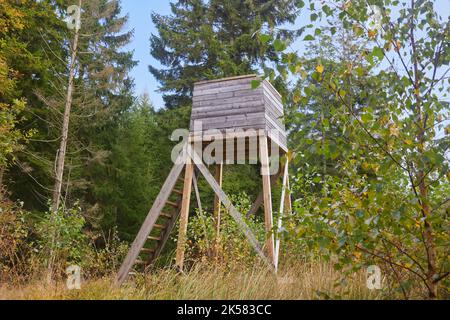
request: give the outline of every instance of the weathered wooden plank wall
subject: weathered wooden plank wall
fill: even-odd
[[[191,131],[194,130],[194,121],[201,121],[203,131],[213,129],[217,129],[223,131],[233,129],[252,129],[277,130],[280,142],[286,146],[286,132],[283,120],[284,112],[281,97],[269,82],[263,81],[262,85],[256,89],[252,89],[251,82],[258,77],[254,75],[236,77],[195,83],[193,95],[193,103],[191,119]]]

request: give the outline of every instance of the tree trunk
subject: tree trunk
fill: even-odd
[[[67,147],[70,117],[73,95],[74,78],[76,66],[77,50],[78,45],[79,31],[77,30],[75,34],[73,46],[71,54],[71,64],[70,69],[68,86],[65,107],[63,119],[62,136],[59,149],[57,154],[56,169],[55,183],[54,188],[52,206],[52,211],[55,211],[59,208],[60,202],[65,160]]]
[[[422,167],[417,174],[417,180],[419,183],[419,202],[421,206],[422,215],[424,219],[424,226],[423,235],[425,248],[427,256],[427,269],[426,280],[430,298],[433,299],[437,298],[438,292],[438,285],[435,283],[434,278],[437,273],[436,256],[436,247],[434,241],[433,228],[429,221],[430,216],[432,212],[429,202],[428,188],[425,170]],[[416,53],[416,44],[414,30],[416,24],[414,21],[416,6],[415,0],[411,0],[411,9],[410,32],[409,36],[411,41],[413,65],[414,77],[414,88],[415,102],[418,122],[418,127],[417,138],[419,143],[418,148],[419,153],[423,158],[426,151],[425,131],[427,127],[428,116],[424,114],[422,97],[420,93],[421,83],[421,79],[419,73],[419,62]]]
[[[60,204],[61,198],[61,194],[65,160],[67,147],[68,137],[70,118],[73,96],[74,80],[75,76],[77,55],[78,51],[79,29],[78,22],[76,22],[75,32],[71,54],[68,85],[64,113],[60,147],[57,153],[56,165],[55,180],[52,202],[50,225],[51,228],[55,228],[54,223]],[[56,256],[54,248],[57,236],[57,229],[52,230],[50,249],[47,268],[47,282],[49,285],[52,281],[53,275],[53,269]],[[79,0],[78,5],[81,10],[82,0]]]

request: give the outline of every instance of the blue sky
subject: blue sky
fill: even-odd
[[[157,92],[158,86],[157,82],[148,70],[148,66],[152,65],[157,67],[161,65],[150,55],[150,47],[149,40],[152,33],[157,34],[157,31],[151,20],[150,16],[152,11],[165,15],[170,14],[170,1],[166,0],[121,0],[123,14],[129,14],[129,18],[128,29],[135,29],[133,41],[127,47],[128,50],[134,50],[134,58],[139,61],[138,66],[133,69],[132,76],[135,80],[135,94],[139,95],[144,93],[148,93],[155,107],[159,108],[163,107],[163,102],[161,94]],[[448,16],[450,12],[449,0],[435,0],[435,6],[438,12],[444,17]]]
[[[160,14],[170,14],[170,5],[168,0],[122,0],[122,11],[124,14],[129,13],[129,18],[128,29],[134,29],[135,32],[133,41],[129,45],[127,49],[134,49],[134,56],[135,60],[139,60],[139,65],[132,71],[132,75],[135,80],[135,93],[139,95],[146,92],[148,93],[156,108],[161,108],[164,104],[160,93],[155,92],[158,88],[158,83],[148,70],[148,65],[161,66],[150,54],[150,47],[149,40],[152,33],[158,33],[151,20],[151,12],[154,11]]]

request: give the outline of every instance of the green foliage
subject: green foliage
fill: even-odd
[[[0,24],[0,171],[2,176],[6,167],[11,161],[11,157],[20,149],[24,140],[32,135],[32,131],[23,132],[16,127],[20,121],[20,113],[24,110],[26,105],[20,94],[20,90],[17,85],[21,76],[19,72],[11,67],[19,54],[28,54],[23,44],[19,43],[15,38],[15,34],[23,31],[27,22],[25,13],[12,3],[6,2],[0,3],[0,14],[3,18]],[[0,177],[0,188],[3,181],[2,182]]]
[[[137,101],[134,107],[122,115],[118,126],[111,135],[117,137],[111,148],[110,161],[104,166],[108,175],[103,176],[102,182],[97,183],[94,189],[97,200],[102,203],[100,224],[105,231],[117,225],[121,239],[132,241],[145,218],[152,203],[158,194],[172,166],[171,155],[172,148],[179,142],[169,141],[173,130],[185,127],[189,120],[189,114],[187,108],[181,108],[174,110],[165,110],[155,111],[148,98],[144,96]],[[93,173],[98,180],[98,174]]]
[[[22,208],[23,203],[15,203],[6,199],[4,191],[0,189],[0,280],[12,283],[21,283],[36,279],[42,275],[50,257],[49,252],[52,247],[53,249],[57,279],[64,277],[66,268],[71,265],[77,265],[81,267],[83,277],[92,279],[110,275],[116,271],[129,249],[128,245],[119,239],[117,230],[113,230],[107,234],[98,234],[86,231],[86,222],[78,206],[71,209],[61,209],[55,214],[48,213],[37,221],[35,216]]]
[[[23,101],[15,100],[10,104],[4,104],[0,103],[0,131],[2,134],[0,137],[0,170],[3,170],[7,165],[9,161],[9,157],[19,150],[21,148],[21,144],[26,137],[30,137],[33,131],[31,131],[25,135],[23,132],[17,129],[16,126],[19,120],[19,115],[21,111],[26,107]]]
[[[256,36],[259,29],[264,28],[272,31],[276,28],[280,29],[278,37],[285,39],[292,39],[296,36],[289,31],[281,29],[283,24],[295,22],[294,1],[270,1],[260,0],[242,1],[238,0],[222,1],[183,0],[171,4],[172,15],[164,16],[156,13],[152,13],[152,19],[158,30],[158,35],[151,35],[151,54],[165,67],[160,69],[153,66],[149,67],[151,72],[160,83],[166,105],[170,108],[189,105],[193,87],[193,83],[197,81],[258,72],[258,68],[264,67],[268,62],[280,60],[278,52],[285,48],[284,42],[278,39],[272,44],[268,43],[269,36]]]
[[[340,30],[347,33],[351,30],[364,42],[359,46],[351,47],[351,54],[367,61],[355,64],[355,59],[343,54],[327,66],[321,55],[316,54],[320,63],[314,71],[306,62],[299,68],[302,58],[285,54],[286,68],[300,75],[306,74],[312,80],[300,83],[299,92],[303,91],[304,97],[295,99],[294,105],[304,108],[313,115],[308,122],[299,122],[303,130],[292,135],[298,141],[304,138],[311,148],[302,148],[299,160],[303,165],[303,158],[311,159],[319,152],[325,161],[332,161],[334,171],[319,169],[317,165],[302,167],[297,176],[296,191],[299,198],[296,203],[296,220],[299,227],[293,228],[294,236],[305,241],[309,248],[330,259],[339,259],[335,266],[340,269],[348,265],[355,269],[371,264],[380,264],[397,285],[392,287],[408,299],[411,288],[423,288],[423,294],[433,298],[443,293],[438,288],[448,285],[448,226],[447,219],[449,186],[448,135],[442,134],[443,124],[448,117],[448,82],[436,74],[445,74],[449,67],[449,50],[445,44],[449,36],[449,22],[437,14],[431,1],[411,2],[407,11],[398,2],[386,1],[377,4],[383,7],[383,33],[366,27],[370,14],[365,1],[343,2],[332,9],[321,12],[311,1],[312,20],[320,19],[325,22],[324,12],[337,18],[341,24],[330,26],[328,21],[322,29],[326,32],[328,27],[333,35]],[[395,24],[391,23],[393,10],[398,11],[400,15]],[[317,109],[322,117],[317,123]],[[318,132],[320,139],[313,138]],[[401,61],[399,66],[392,61]]]
[[[86,255],[88,248],[87,236],[82,232],[86,222],[81,212],[81,208],[77,205],[75,207],[67,209],[63,207],[59,208],[57,212],[47,212],[41,221],[37,224],[36,232],[39,238],[38,243],[38,247],[42,254],[42,261],[52,258],[59,263],[60,273],[68,266],[72,264],[78,264],[82,262]]]

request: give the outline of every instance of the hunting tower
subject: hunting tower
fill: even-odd
[[[284,114],[281,96],[267,80],[261,81],[257,75],[248,75],[229,78],[199,82],[194,85],[192,112],[189,137],[179,154],[174,166],[152,206],[117,275],[117,282],[120,286],[129,275],[134,273],[133,267],[140,266],[145,269],[150,266],[161,253],[178,219],[180,220],[176,257],[176,264],[179,269],[183,269],[186,236],[192,188],[196,196],[199,213],[203,215],[196,175],[200,172],[215,193],[214,207],[215,227],[218,235],[220,231],[221,209],[224,208],[236,221],[240,229],[261,258],[272,270],[277,271],[280,244],[280,240],[274,230],[271,186],[282,176],[282,191],[277,228],[281,228],[282,216],[289,213],[291,209],[291,202],[289,191],[287,135],[283,121]],[[260,163],[261,173],[262,189],[248,213],[238,212],[222,189],[223,166],[244,163]],[[257,212],[263,204],[266,235],[266,242],[261,245],[243,219],[243,213],[249,217]],[[215,172],[211,173],[208,166],[213,167]]]

